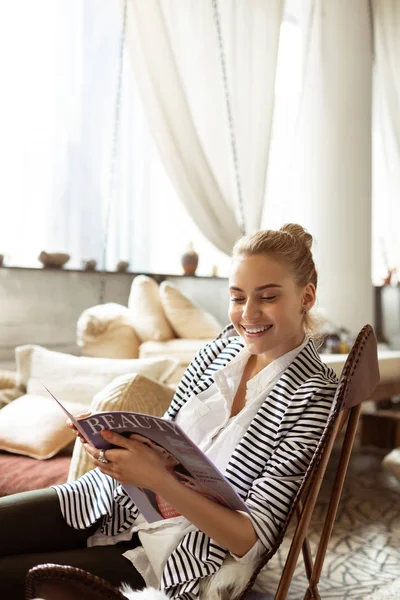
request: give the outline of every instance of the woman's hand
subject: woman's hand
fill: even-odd
[[[105,463],[98,460],[101,451],[86,443],[84,447],[93,460],[94,464],[104,473],[124,483],[147,489],[158,494],[179,513],[219,544],[239,556],[244,556],[257,540],[257,535],[249,519],[241,513],[220,505],[194,490],[181,483],[168,469],[162,456],[145,444],[134,437],[126,438],[118,434],[103,430],[102,435],[109,442],[120,447],[107,449],[102,455],[109,461]]]
[[[67,427],[72,428],[77,438],[79,438],[83,444],[86,440],[85,439],[77,429],[73,422],[69,419],[67,419],[66,424]],[[89,416],[94,413],[90,412],[81,413],[77,415],[74,415],[74,419],[78,420]]]
[[[167,470],[163,464],[162,459],[156,452],[143,443],[134,439],[134,434],[130,439],[109,431],[103,431],[102,435],[106,441],[120,447],[105,450],[103,455],[108,462],[106,463],[99,461],[100,450],[87,443],[84,444],[85,449],[92,459],[95,465],[104,473],[126,484],[130,484],[139,487],[148,489],[154,492],[158,492],[162,486],[166,478],[173,477]]]

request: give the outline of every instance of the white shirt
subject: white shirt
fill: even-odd
[[[175,421],[192,440],[212,461],[223,474],[233,452],[259,409],[285,370],[309,341],[306,337],[301,345],[275,360],[247,382],[245,405],[237,415],[231,417],[232,404],[250,354],[245,348],[223,368],[213,375],[214,383],[205,391],[197,395],[192,395],[178,413]],[[197,528],[184,517],[180,516],[150,524],[140,515],[131,529],[115,536],[106,536],[98,531],[88,539],[88,546],[113,544],[131,539],[133,532],[137,532],[142,545],[124,553],[143,577],[147,585],[158,587],[166,561],[182,539],[187,533]],[[250,550],[241,558],[231,554],[234,560],[243,563],[252,561],[263,553],[265,549],[259,539]]]

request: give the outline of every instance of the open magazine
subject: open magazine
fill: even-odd
[[[128,437],[134,435],[136,439],[148,445],[162,456],[165,465],[183,485],[190,487],[211,500],[233,509],[248,512],[248,508],[229,483],[214,465],[188,437],[177,424],[159,417],[133,412],[113,411],[96,413],[84,418],[76,419],[48,389],[44,386],[75,426],[79,432],[90,444],[99,449],[107,449],[114,447],[101,436],[101,431],[106,429]],[[171,505],[164,501],[161,497],[150,490],[141,488],[121,482],[125,490],[149,523],[179,515]]]

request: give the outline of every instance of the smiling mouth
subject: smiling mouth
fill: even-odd
[[[255,335],[263,333],[267,331],[272,328],[272,325],[266,325],[266,326],[255,328],[247,328],[243,326],[242,326],[247,335]]]

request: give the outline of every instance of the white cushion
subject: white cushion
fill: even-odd
[[[161,303],[158,283],[153,279],[143,275],[139,275],[133,279],[131,287],[128,305],[131,315],[133,325],[141,341],[155,340],[158,341],[168,340],[174,338],[174,333],[166,317]]]
[[[223,328],[215,317],[186,297],[178,288],[168,281],[163,281],[160,286],[160,298],[166,315],[173,329],[179,338],[192,339],[213,339],[217,337]]]
[[[83,348],[83,352],[85,356],[114,358],[137,358],[139,353],[140,340],[134,329],[132,321],[131,312],[127,307],[114,303],[106,303],[106,304],[94,306],[84,311],[80,316],[77,323],[77,345]]]
[[[47,459],[53,456],[75,439],[74,431],[66,426],[66,415],[50,396],[45,397],[31,394],[26,394],[15,400],[0,410],[0,449],[13,453],[25,455],[37,459]],[[85,405],[72,404],[64,402],[65,407],[75,415],[86,411]]]
[[[400,481],[400,448],[396,448],[389,453],[383,460],[383,466],[386,470],[390,472]]]
[[[175,339],[162,342],[149,341],[141,344],[139,351],[140,358],[152,358],[169,357],[178,361],[180,365],[188,365],[193,359],[201,348],[206,345],[209,340],[199,339]]]
[[[163,382],[168,379],[178,364],[175,360],[166,358],[126,359],[118,359],[79,357],[48,350],[42,347],[33,345],[16,347],[16,360],[19,384],[25,386],[28,393],[46,397],[48,394],[41,383],[42,381],[60,401],[89,406],[94,395],[119,375],[130,374],[140,374],[157,381]]]
[[[175,339],[163,342],[148,341],[141,344],[138,355],[142,358],[158,358],[167,356],[178,361],[179,365],[172,373],[166,383],[175,387],[180,381],[187,367],[199,351],[209,340],[199,339],[201,340],[183,339]]]

